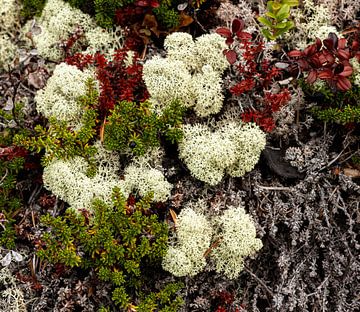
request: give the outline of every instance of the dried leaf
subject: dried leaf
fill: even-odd
[[[170,214],[172,218],[175,225],[177,224],[177,216],[175,212],[173,211],[175,210],[170,209]]]
[[[356,178],[360,177],[360,170],[351,168],[346,168],[343,170],[344,174],[345,175],[349,177]]]

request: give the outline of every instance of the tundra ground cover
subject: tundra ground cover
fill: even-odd
[[[360,126],[360,5],[358,1],[294,0],[254,1],[250,0],[154,1],[126,1],[0,0],[0,311],[180,311],[229,311],[360,311]]]

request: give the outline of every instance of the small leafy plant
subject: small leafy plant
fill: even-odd
[[[263,36],[269,40],[274,40],[276,39],[289,30],[294,27],[294,23],[292,21],[288,20],[290,16],[290,11],[291,7],[300,5],[298,0],[277,0],[273,1],[267,1],[267,11],[264,16],[259,16],[258,21],[266,27],[261,29]]]
[[[151,147],[160,146],[160,137],[163,136],[170,141],[174,143],[180,140],[182,136],[181,126],[184,109],[176,100],[162,112],[161,117],[151,110],[151,104],[147,101],[138,103],[123,101],[116,105],[110,116],[106,120],[105,127],[104,144],[108,149],[123,152],[130,151],[136,155],[142,155]]]
[[[147,279],[151,277],[159,262],[166,252],[168,236],[168,228],[166,224],[158,219],[157,215],[153,214],[151,208],[151,195],[145,197],[136,203],[132,197],[126,201],[119,189],[114,189],[113,198],[113,205],[107,205],[96,199],[93,204],[93,215],[89,215],[87,209],[80,214],[71,209],[67,210],[65,216],[54,217],[50,215],[46,215],[41,218],[42,225],[50,230],[45,232],[37,243],[37,255],[42,259],[54,264],[60,263],[70,267],[80,267],[87,270],[94,270],[101,281],[108,282],[113,286],[112,299],[116,305],[124,309],[136,308],[133,301],[134,292],[137,292],[141,301],[137,302],[138,307],[137,311],[176,311],[181,306],[182,300],[174,294],[181,288],[181,284],[169,284],[158,293],[144,293],[142,290]]]

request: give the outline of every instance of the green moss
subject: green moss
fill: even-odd
[[[30,19],[35,16],[40,16],[44,7],[46,3],[46,0],[22,0],[22,7],[21,14],[26,20],[29,19]]]
[[[168,236],[168,228],[166,224],[158,220],[158,216],[150,214],[151,198],[147,196],[132,206],[128,206],[123,195],[115,188],[112,199],[113,205],[107,205],[99,200],[95,200],[92,208],[94,216],[87,216],[77,213],[73,210],[68,210],[63,217],[55,217],[48,215],[41,217],[42,225],[51,230],[44,233],[41,239],[43,247],[36,253],[42,260],[46,260],[54,264],[61,263],[71,267],[79,267],[96,272],[100,280],[111,283],[113,287],[112,298],[116,305],[124,309],[130,307],[134,301],[133,295],[135,290],[140,294],[141,300],[139,307],[150,307],[154,308],[141,311],[154,311],[158,309],[162,311],[176,311],[174,304],[178,308],[181,303],[180,298],[174,298],[180,287],[170,284],[158,293],[142,294],[141,290],[147,278],[153,274],[154,270],[166,252]],[[161,310],[165,308],[169,310]]]

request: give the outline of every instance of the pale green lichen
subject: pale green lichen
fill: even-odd
[[[166,59],[156,56],[144,64],[143,71],[143,78],[148,90],[151,95],[151,100],[157,109],[161,111],[175,100],[178,99],[186,107],[190,107],[194,105],[194,93],[192,88],[191,75],[182,61]]]
[[[293,14],[294,18],[295,26],[292,30],[285,34],[284,37],[288,44],[299,49],[303,49],[317,38],[323,40],[327,38],[329,32],[335,32],[340,38],[342,34],[339,34],[335,27],[331,26],[331,14],[328,7],[322,4],[315,4],[313,0],[303,0],[303,10],[295,10]]]
[[[209,256],[214,262],[216,271],[232,279],[238,277],[244,266],[244,259],[249,256],[253,255],[262,248],[262,244],[261,240],[256,238],[256,230],[255,225],[250,215],[245,212],[244,208],[229,206],[221,216],[214,216],[211,220],[205,215],[207,206],[205,202],[201,200],[197,202],[189,205],[181,211],[176,220],[176,235],[169,242],[169,247],[162,264],[163,268],[178,277],[187,276],[194,276],[203,270],[207,263],[206,258]]]
[[[352,58],[350,61],[351,64],[353,68],[353,77],[354,81],[353,82],[356,86],[360,87],[360,65],[359,61],[355,58]]]
[[[213,249],[210,255],[215,262],[216,270],[218,273],[222,273],[230,279],[237,278],[244,267],[244,259],[249,256],[253,255],[263,247],[262,243],[260,239],[256,238],[256,229],[254,223],[249,214],[245,212],[244,208],[240,207],[229,207],[219,219],[215,220],[216,228],[216,233],[213,238],[214,240],[219,242],[218,246]]]
[[[265,148],[266,140],[265,133],[257,126],[253,124],[242,124],[231,121],[212,132],[209,127],[202,125],[188,125],[184,126],[184,137],[179,146],[179,156],[184,162],[195,177],[211,185],[215,185],[219,183],[223,177],[226,171],[232,176],[239,177],[252,170],[258,161],[260,156],[261,151]]]
[[[0,269],[0,285],[2,286],[0,292],[0,311],[22,312],[26,312],[27,310],[23,292],[18,287],[16,278],[11,273],[8,267],[4,267]]]
[[[172,186],[166,179],[162,171],[162,167],[161,163],[163,158],[163,150],[156,148],[149,151],[144,155],[139,157],[135,157],[130,165],[125,168],[124,173],[124,188],[127,193],[136,192],[141,196],[145,196],[146,194],[151,193],[155,202],[163,202],[169,199],[171,194]]]
[[[98,143],[96,145],[98,151],[94,158],[97,166],[97,170],[94,176],[88,176],[89,164],[84,158],[77,156],[69,160],[55,160],[45,167],[43,175],[44,186],[54,194],[67,203],[74,209],[90,209],[92,200],[97,198],[109,204],[111,203],[111,195],[115,187],[121,188],[125,196],[128,196],[123,187],[123,181],[120,180],[118,175],[119,169],[119,158],[116,153],[107,151]]]
[[[225,39],[217,34],[209,34],[201,36],[194,41],[189,34],[176,32],[166,37],[164,45],[168,55],[165,59],[157,56],[146,62],[143,69],[143,78],[151,97],[150,99],[154,104],[157,110],[161,111],[175,100],[180,100],[185,107],[194,107],[196,114],[201,117],[205,117],[219,112],[223,104],[222,83],[221,75],[229,65],[222,51],[226,48]]]
[[[183,209],[177,218],[176,235],[177,233],[177,241],[174,246],[170,246],[163,260],[162,266],[166,270],[179,277],[184,276],[194,276],[203,270],[206,265],[205,253],[210,246],[212,234],[211,224],[203,214],[195,212],[191,207],[188,207]]]
[[[14,30],[14,26],[19,24],[19,14],[20,10],[19,6],[15,0],[0,0],[0,33],[12,33]]]
[[[76,67],[65,63],[61,63],[56,66],[52,76],[48,80],[45,88],[38,91],[35,97],[38,112],[42,113],[46,117],[48,118],[52,116],[61,121],[66,121],[70,127],[77,127],[80,123],[83,110],[77,99],[86,93],[86,81],[89,79],[95,79],[94,73],[90,71],[83,72]]]
[[[17,48],[16,46],[6,34],[2,34],[4,35],[0,35],[0,70],[4,69],[7,70],[12,67],[17,54]]]
[[[49,0],[45,5],[38,23],[41,29],[40,33],[33,33],[33,40],[39,52],[39,54],[51,60],[61,60],[64,56],[64,51],[60,45],[67,40],[77,31],[83,34],[73,48],[73,52],[80,49],[81,46],[88,46],[86,53],[100,52],[105,53],[112,49],[121,47],[121,40],[116,36],[119,32],[108,31],[98,27],[93,19],[88,15],[60,0]]]

